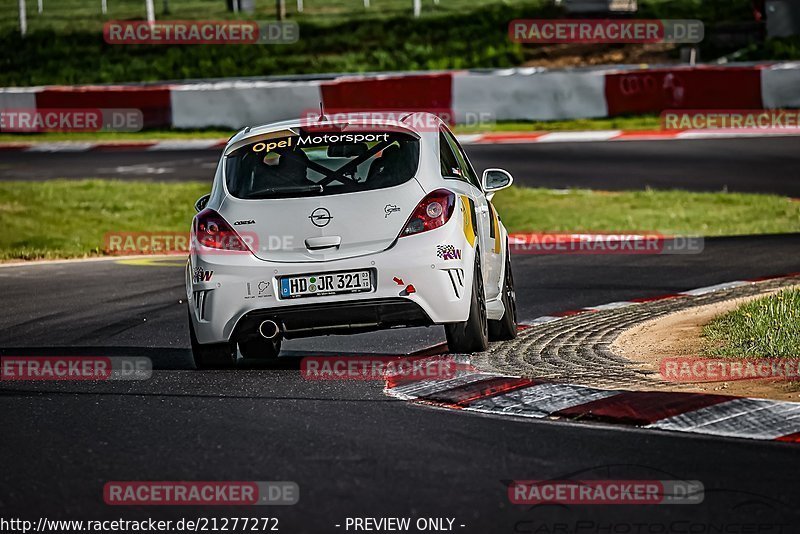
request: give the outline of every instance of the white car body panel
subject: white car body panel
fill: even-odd
[[[222,252],[194,243],[186,270],[186,287],[192,323],[200,344],[235,341],[252,317],[278,317],[294,309],[301,310],[322,306],[326,334],[384,327],[380,324],[351,324],[348,314],[353,305],[380,302],[414,303],[433,325],[466,321],[469,311],[476,246],[480,250],[489,319],[500,319],[505,311],[500,299],[504,276],[507,233],[480,188],[463,180],[442,178],[440,170],[438,131],[412,131],[403,123],[386,121],[387,128],[410,131],[419,137],[420,159],[416,175],[405,183],[392,187],[341,194],[290,198],[245,200],[231,196],[226,187],[224,158],[237,148],[276,132],[293,131],[309,121],[296,121],[240,132],[230,140],[218,167],[207,207],[217,212],[241,235],[254,234],[258,242],[254,252]],[[343,271],[373,269],[376,274],[373,292],[284,299],[279,296],[279,278],[289,275]],[[454,215],[441,227],[413,235],[398,237],[416,206],[430,192],[444,188],[456,194]],[[323,227],[313,224],[312,213],[320,207],[328,211],[331,217]],[[287,337],[315,335],[313,323],[284,333]],[[308,245],[339,238],[339,248],[309,249]],[[442,258],[439,245],[452,246],[461,257]],[[403,327],[402,319],[393,316],[391,322]],[[412,284],[414,292],[405,291]],[[246,326],[249,335],[253,327]]]

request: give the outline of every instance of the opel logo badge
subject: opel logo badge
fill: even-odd
[[[332,217],[328,209],[324,208],[318,208],[313,211],[309,217],[308,217],[315,226],[320,227],[324,227],[328,225]]]

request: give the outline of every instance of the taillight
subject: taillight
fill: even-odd
[[[206,208],[197,214],[193,220],[191,240],[193,246],[197,244],[210,248],[234,252],[250,252],[247,242],[238,234],[220,214],[210,208]]]
[[[445,189],[439,189],[428,194],[417,206],[400,234],[400,237],[412,235],[435,229],[444,225],[451,217],[455,209],[456,197],[454,193]]]

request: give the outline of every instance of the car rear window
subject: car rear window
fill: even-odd
[[[226,184],[231,195],[244,199],[259,199],[330,195],[387,188],[405,183],[416,174],[419,162],[419,140],[415,136],[399,132],[306,132],[302,131],[298,134],[255,141],[238,149],[227,156],[225,164]]]

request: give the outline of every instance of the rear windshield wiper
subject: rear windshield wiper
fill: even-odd
[[[279,196],[288,196],[298,194],[321,194],[324,189],[322,185],[314,184],[315,185],[267,188],[254,192],[249,195],[249,198],[263,198]]]

